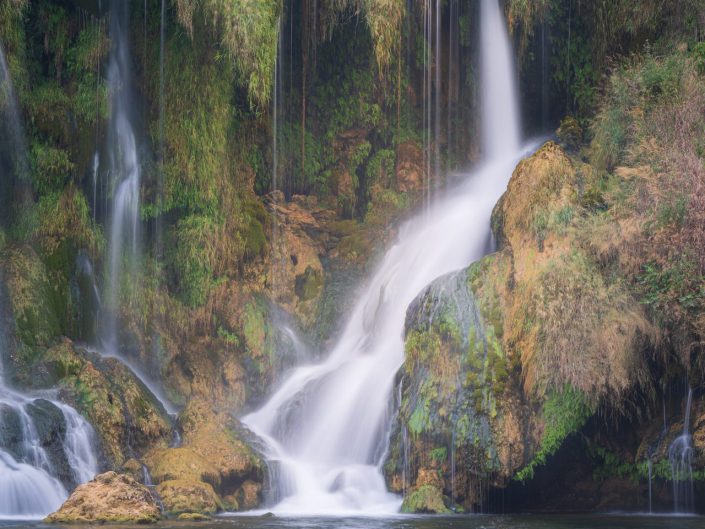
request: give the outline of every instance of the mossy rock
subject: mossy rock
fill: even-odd
[[[157,485],[156,489],[162,501],[165,511],[170,514],[193,513],[203,513],[212,514],[222,509],[222,504],[218,496],[211,485],[200,481],[185,479],[179,479],[175,480],[168,480]]]
[[[82,523],[154,523],[161,518],[160,510],[148,489],[129,476],[115,473],[111,471],[97,476],[91,481],[76,488],[69,498],[58,511],[47,517],[43,522],[47,523],[71,524]]]
[[[47,351],[35,367],[39,371],[48,373],[44,384],[60,385],[65,396],[93,426],[100,441],[102,450],[111,468],[120,468],[133,452],[140,454],[155,446],[166,445],[172,433],[171,421],[163,408],[148,390],[123,363],[113,358],[104,358],[76,348],[69,340],[64,340]]]
[[[401,509],[403,513],[445,514],[451,512],[444,503],[442,493],[437,486],[430,485],[424,485],[410,493],[403,501]]]
[[[323,287],[323,278],[321,273],[308,265],[303,274],[296,276],[295,283],[295,292],[301,301],[308,301],[317,298]]]
[[[212,519],[210,516],[200,513],[188,512],[186,513],[180,513],[177,517],[178,520],[183,521],[208,521]]]
[[[158,483],[165,481],[183,479],[205,481],[217,487],[220,483],[220,476],[219,469],[190,448],[186,447],[166,448],[158,449],[149,454],[146,460],[153,480]]]

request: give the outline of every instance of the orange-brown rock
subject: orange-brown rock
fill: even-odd
[[[91,481],[76,488],[68,499],[57,512],[50,515],[44,521],[48,523],[102,523],[110,522],[131,523],[152,523],[158,521],[161,517],[159,508],[149,490],[129,476],[110,471],[97,476]]]

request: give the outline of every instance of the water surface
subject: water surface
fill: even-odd
[[[224,518],[217,518],[211,521],[198,523],[188,522],[166,521],[150,526],[156,529],[444,529],[448,528],[467,529],[701,529],[705,528],[705,517],[698,516],[648,515],[627,515],[611,514],[607,515],[485,515],[425,516],[357,517],[316,517],[310,518],[304,517],[288,518],[284,517],[240,516]],[[0,529],[49,529],[63,526],[50,526],[39,523],[0,520]],[[111,529],[132,528],[145,528],[145,526],[117,526],[109,525]]]

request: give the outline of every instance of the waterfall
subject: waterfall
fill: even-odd
[[[121,289],[134,282],[141,259],[140,244],[140,194],[141,164],[137,147],[134,122],[134,93],[128,35],[130,3],[119,0],[112,0],[110,15],[110,33],[112,45],[108,68],[108,81],[111,111],[108,125],[107,150],[109,161],[109,187],[112,191],[112,202],[108,224],[107,293],[104,299],[100,330],[100,346],[95,352],[105,357],[117,358],[139,378],[170,415],[175,415],[177,409],[167,398],[157,378],[137,363],[125,357],[121,349],[118,336],[118,324]],[[163,156],[163,80],[165,4],[161,5],[160,44],[162,48],[160,55],[160,142]],[[160,160],[158,190],[160,203],[163,190],[162,160]],[[161,225],[157,223],[156,250],[158,254],[161,250]]]
[[[55,462],[57,457],[65,461],[73,476],[63,478],[71,485],[83,483],[93,478],[98,471],[97,458],[94,451],[95,435],[91,426],[71,407],[58,401],[39,397],[35,398],[12,390],[5,385],[0,362],[0,477],[0,519],[11,518],[41,518],[54,511],[65,501],[68,495],[66,485],[59,477]],[[38,420],[43,420],[54,410],[58,411],[57,417],[64,423],[44,425],[43,430],[50,429],[61,437],[61,454],[49,455],[46,436],[40,434]],[[0,361],[5,351],[0,350]]]
[[[508,152],[516,152],[520,147],[520,133],[518,100],[512,55],[506,26],[503,22],[501,10],[494,0],[482,0],[480,20],[481,28],[481,88],[483,113],[482,118],[482,133],[484,157],[494,159]],[[497,78],[502,78],[502,82],[496,82]],[[494,28],[493,32],[485,28]]]
[[[126,274],[132,272],[139,258],[138,245],[140,176],[141,171],[131,113],[133,108],[133,101],[131,75],[132,70],[127,35],[129,20],[128,12],[129,2],[114,1],[111,6],[110,29],[112,46],[108,69],[108,81],[110,97],[111,113],[108,128],[108,143],[110,182],[112,193],[112,204],[109,228],[107,286],[108,290],[106,316],[103,330],[103,346],[108,353],[118,354],[117,326],[119,299],[119,293]]]
[[[693,458],[693,448],[692,437],[689,430],[693,388],[689,388],[687,395],[683,429],[682,434],[673,441],[669,448],[668,453],[672,476],[673,488],[674,512],[679,513],[688,513],[693,512],[694,503],[693,474],[692,466]]]
[[[29,518],[41,518],[56,510],[68,496],[67,486],[85,482],[93,477],[97,471],[97,461],[94,450],[94,436],[92,428],[73,408],[48,397],[25,395],[6,386],[3,362],[8,344],[9,329],[14,325],[7,313],[4,303],[4,290],[0,287],[0,519]],[[0,123],[0,132],[10,138],[14,156],[12,174],[19,179],[26,177],[23,171],[28,170],[23,129],[10,75],[2,46],[0,46],[0,89],[4,97],[1,111],[7,118]],[[73,476],[59,476],[57,460],[64,460],[72,471]],[[47,431],[51,432],[51,439],[47,439]],[[55,440],[55,436],[60,438],[60,442]]]
[[[518,140],[519,128],[513,69],[507,34],[497,0],[482,0],[482,54],[485,95],[483,120],[499,122],[494,126],[485,125],[487,161],[451,193],[434,201],[433,208],[401,226],[397,243],[386,253],[377,270],[364,287],[340,338],[324,360],[317,364],[303,365],[293,371],[262,408],[242,418],[242,422],[262,438],[267,447],[265,455],[276,471],[277,497],[282,500],[272,508],[275,512],[312,514],[373,513],[393,513],[399,509],[401,499],[387,491],[382,472],[388,441],[391,413],[390,404],[394,378],[404,359],[403,334],[406,308],[424,287],[439,276],[466,266],[483,255],[487,247],[491,210],[504,190],[514,167],[521,156]]]

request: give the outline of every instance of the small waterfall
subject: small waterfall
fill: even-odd
[[[491,0],[482,0],[480,18],[481,28],[496,28],[493,32],[481,30],[481,81],[483,117],[482,126],[483,150],[486,158],[493,159],[507,152],[515,152],[519,150],[521,137],[519,121],[516,117],[519,111],[514,68],[510,43],[500,8]],[[492,82],[499,75],[503,75],[505,81],[501,83]],[[510,69],[508,77],[499,70]]]
[[[109,166],[112,197],[112,206],[109,223],[109,234],[106,309],[103,333],[103,346],[108,353],[119,354],[117,331],[119,293],[127,274],[134,275],[134,269],[139,259],[139,203],[141,167],[138,156],[135,134],[132,122],[133,101],[131,73],[132,69],[127,34],[129,22],[129,2],[114,1],[111,6],[110,31],[112,46],[108,69],[108,81],[110,97],[111,113],[108,128],[108,142]]]
[[[694,502],[693,473],[692,469],[693,455],[693,450],[692,437],[689,430],[690,426],[690,419],[693,389],[689,387],[687,395],[683,431],[681,435],[673,441],[669,448],[668,453],[672,476],[673,488],[674,512],[679,513],[688,513],[693,512]]]
[[[96,475],[98,467],[97,459],[93,447],[95,443],[95,433],[91,425],[87,422],[71,407],[59,402],[53,402],[62,412],[66,425],[66,432],[63,447],[74,476],[76,483],[84,483],[91,480]]]
[[[514,168],[522,154],[518,145],[519,127],[511,57],[505,24],[497,0],[483,0],[482,48],[486,93],[483,120],[500,121],[501,126],[484,128],[491,135],[485,139],[487,161],[456,190],[434,201],[434,208],[401,226],[397,243],[389,250],[363,290],[337,343],[321,363],[304,365],[294,370],[262,408],[244,417],[242,421],[266,443],[265,455],[277,472],[277,492],[282,499],[272,510],[282,513],[324,514],[361,513],[393,513],[399,509],[401,499],[387,491],[381,471],[389,435],[389,404],[395,377],[404,360],[403,330],[407,307],[424,287],[441,275],[464,267],[485,254],[491,211],[504,190]]]
[[[94,451],[95,435],[91,426],[71,407],[58,401],[26,396],[8,389],[0,378],[0,425],[11,437],[0,437],[0,518],[40,518],[56,510],[68,496],[67,488],[58,477],[57,471],[45,446],[46,438],[40,434],[33,414],[40,410],[59,409],[64,425],[50,425],[60,431],[64,430],[62,442],[63,457],[71,470],[73,483],[80,484],[92,479],[98,471],[97,459]]]
[[[132,284],[137,277],[137,270],[142,258],[140,247],[140,185],[142,169],[137,146],[134,122],[135,102],[128,34],[130,1],[112,0],[110,10],[110,33],[112,45],[108,68],[108,81],[111,111],[108,125],[107,148],[109,163],[109,187],[112,193],[112,201],[108,223],[108,248],[106,289],[101,317],[99,346],[95,352],[103,356],[116,358],[128,367],[145,385],[171,416],[177,412],[176,407],[169,401],[161,387],[158,376],[154,377],[144,368],[126,357],[120,347],[118,327],[120,300],[120,292],[125,288],[137,288]],[[163,49],[160,53],[160,137],[163,133]],[[162,4],[161,42],[164,38],[165,4]],[[161,251],[161,226],[157,225],[157,252]],[[160,187],[158,200],[162,200]],[[163,166],[160,160],[160,174]]]

